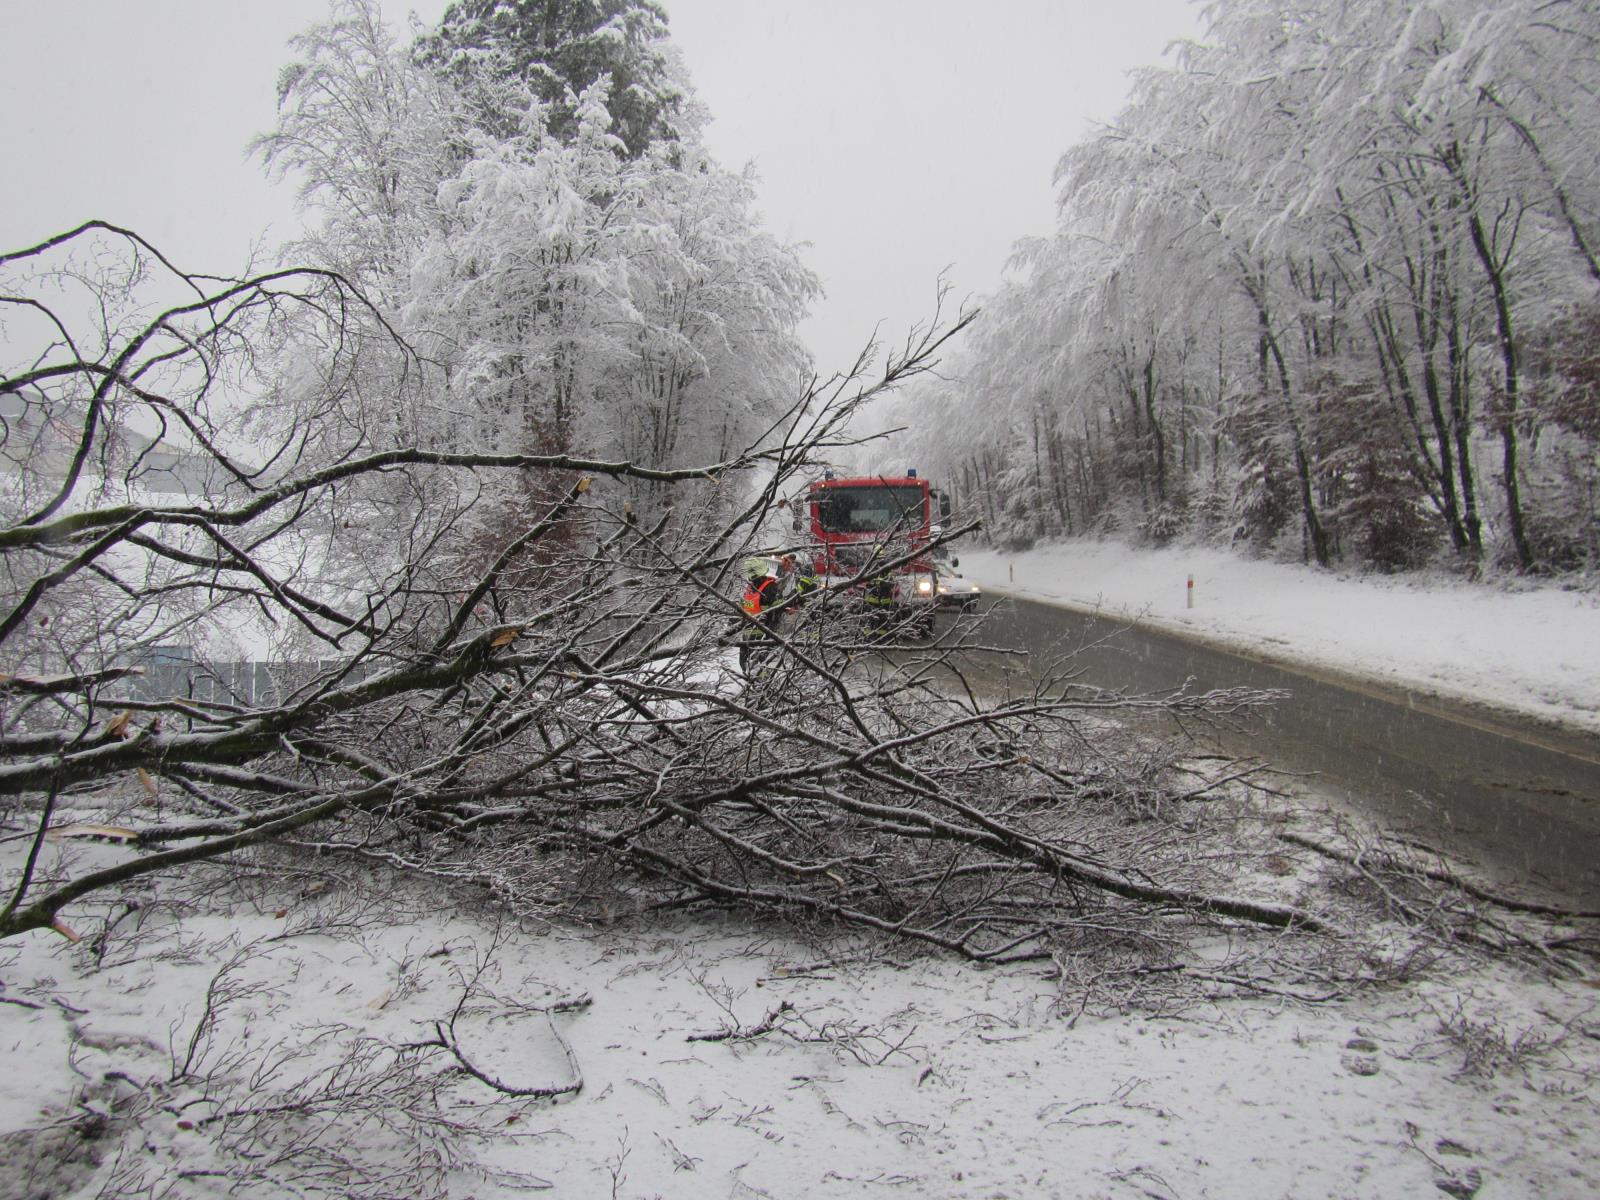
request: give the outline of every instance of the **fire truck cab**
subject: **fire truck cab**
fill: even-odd
[[[940,517],[949,517],[949,503],[912,469],[903,476],[838,477],[832,472],[811,483],[795,504],[794,529],[808,536],[808,549],[817,581],[858,599],[885,624],[906,624],[922,636],[931,635],[938,596],[937,568],[929,550],[937,503]]]

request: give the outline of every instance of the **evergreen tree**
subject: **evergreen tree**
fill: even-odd
[[[437,29],[417,40],[416,55],[424,65],[443,72],[476,101],[484,128],[505,137],[515,132],[519,114],[507,109],[503,84],[521,85],[546,106],[547,131],[562,141],[578,136],[579,98],[603,76],[610,77],[610,108],[616,133],[631,158],[639,158],[653,141],[676,140],[675,118],[681,116],[687,94],[667,42],[667,15],[653,0],[459,0],[448,7]]]

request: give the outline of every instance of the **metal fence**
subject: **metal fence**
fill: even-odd
[[[187,647],[159,646],[134,660],[143,673],[130,677],[130,698],[143,701],[183,699],[258,708],[280,706],[320,681],[326,680],[351,666],[336,659],[310,662],[202,661]],[[358,682],[376,671],[375,664],[358,664],[343,677],[342,684]]]

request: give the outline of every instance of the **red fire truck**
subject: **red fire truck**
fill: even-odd
[[[842,478],[829,471],[822,479],[811,483],[795,504],[794,530],[808,535],[815,576],[825,586],[849,585],[845,594],[857,596],[884,625],[904,623],[922,636],[931,635],[938,594],[937,568],[929,552],[937,503],[939,518],[949,518],[949,501],[911,469],[903,476],[865,476]]]

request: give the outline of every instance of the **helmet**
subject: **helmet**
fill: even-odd
[[[750,582],[755,582],[765,578],[773,573],[771,560],[765,557],[757,556],[752,556],[744,559],[741,564],[741,572]]]

